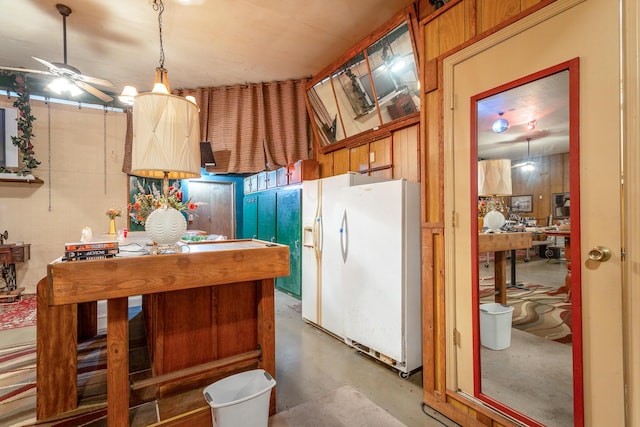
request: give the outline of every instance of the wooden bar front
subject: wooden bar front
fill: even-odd
[[[275,340],[274,277],[289,275],[289,247],[255,240],[240,240],[191,245],[189,253],[50,263],[47,277],[38,286],[38,320],[47,319],[47,328],[38,329],[37,418],[44,419],[74,409],[77,395],[76,334],[68,334],[69,327],[76,331],[77,304],[107,299],[107,404],[108,426],[128,426],[129,396],[128,335],[128,296],[142,295],[153,373],[157,380],[157,397],[185,389],[200,387],[218,378],[253,367],[260,367],[275,377]],[[61,404],[59,394],[46,391],[67,389],[70,397]],[[218,360],[225,361],[225,366],[207,369],[210,363]],[[249,358],[235,357],[257,351],[260,357]],[[275,413],[275,391],[271,397],[270,414]],[[182,373],[173,379],[169,373]]]

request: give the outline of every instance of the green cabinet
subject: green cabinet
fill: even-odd
[[[257,222],[258,226],[257,233],[258,239],[270,242],[277,242],[276,211],[276,191],[265,191],[257,193],[258,203]]]
[[[299,188],[292,190],[282,190],[277,192],[277,216],[276,220],[277,242],[288,245],[290,249],[290,275],[285,277],[280,277],[276,278],[276,287],[281,290],[288,293],[294,297],[301,298],[301,191]]]
[[[244,195],[243,202],[243,215],[242,220],[243,224],[242,231],[242,238],[249,239],[256,239],[257,237],[258,224],[257,220],[258,216],[258,199],[256,194]]]
[[[243,238],[256,239],[288,245],[290,249],[290,276],[276,278],[275,284],[277,288],[297,298],[301,298],[301,189],[297,187],[283,187],[277,189],[245,194],[243,201]]]

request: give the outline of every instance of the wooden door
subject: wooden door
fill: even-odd
[[[236,239],[235,224],[235,209],[234,182],[189,181],[188,186],[189,196],[192,202],[200,203],[193,216],[190,220],[188,228],[191,230],[200,230],[204,231],[208,234],[213,234],[225,236],[229,239]]]
[[[448,341],[447,388],[474,394],[474,373],[471,293],[470,289],[472,252],[469,236],[476,212],[470,205],[470,155],[471,113],[470,100],[472,96],[574,58],[579,58],[579,109],[571,112],[579,118],[579,147],[571,155],[571,190],[579,194],[578,201],[572,196],[571,248],[574,308],[581,323],[574,332],[582,336],[582,345],[573,354],[574,372],[574,426],[625,425],[622,323],[622,294],[620,163],[620,137],[619,51],[615,48],[619,34],[618,11],[603,2],[584,2],[554,16],[536,16],[537,22],[529,26],[526,21],[484,40],[482,44],[457,53],[446,59],[443,66],[445,93],[445,211],[453,213],[454,222],[446,224],[446,257],[448,337],[457,337]],[[608,262],[591,261],[588,254],[596,246],[611,248],[612,256]],[[595,32],[592,28],[605,28],[609,30]],[[554,47],[536,50],[536,46]]]

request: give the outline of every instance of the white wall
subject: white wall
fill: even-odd
[[[127,195],[127,175],[121,172],[126,128],[126,118],[124,113],[90,108],[31,101],[32,115],[36,117],[33,130],[35,136],[32,140],[36,157],[42,164],[32,173],[43,180],[44,185],[0,182],[0,231],[8,230],[9,242],[22,241],[31,244],[31,258],[27,263],[16,264],[18,287],[26,287],[25,293],[35,293],[37,282],[46,275],[46,265],[64,254],[64,243],[79,240],[83,226],[90,226],[95,234],[108,231],[109,220],[105,213],[109,207],[122,207],[124,216],[116,219],[118,227],[125,227]],[[1,98],[0,107],[12,108],[13,99]]]

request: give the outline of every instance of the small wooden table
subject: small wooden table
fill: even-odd
[[[6,284],[4,290],[0,291],[0,301],[7,302],[13,302],[14,299],[19,297],[24,290],[24,287],[18,288],[17,286],[16,263],[27,262],[30,258],[30,244],[4,244],[0,246],[0,273],[2,278]]]
[[[572,279],[571,278],[571,248],[570,246],[571,234],[570,230],[552,230],[548,231],[544,231],[547,235],[557,237],[564,237],[564,249],[566,264],[567,272],[565,278],[565,284],[553,292],[549,292],[549,295],[555,295],[563,293],[566,293],[567,295],[564,301],[569,303],[571,300]]]
[[[265,370],[275,377],[275,342],[274,277],[289,275],[289,250],[287,246],[255,240],[234,240],[188,246],[190,253],[126,257],[64,262],[58,261],[48,264],[48,274],[38,285],[37,366],[37,419],[41,420],[75,409],[77,405],[77,309],[80,304],[107,299],[107,426],[129,426],[129,391],[136,386],[129,383],[128,297],[138,295],[154,298],[150,312],[145,312],[145,320],[151,320],[153,329],[152,343],[163,342],[163,347],[154,346],[156,357],[175,360],[172,366],[164,366],[164,370],[141,386],[165,386],[170,383],[189,383],[195,378],[201,380],[245,369],[251,364]],[[210,294],[208,301],[212,304],[208,324],[201,321],[192,330],[181,322],[179,338],[165,324],[174,320],[203,319],[189,304],[174,305],[173,315],[179,314],[180,319],[160,317],[158,310],[181,292],[191,297],[198,289]],[[275,413],[275,392],[271,396],[270,413]],[[210,423],[210,409],[199,412]],[[191,421],[191,425],[203,425],[203,419]],[[184,355],[191,355],[186,363]],[[207,335],[211,341],[202,341]]]
[[[506,279],[506,257],[507,251],[518,249],[531,248],[532,236],[531,232],[513,232],[511,233],[497,233],[479,234],[478,243],[478,253],[487,252],[495,252],[494,270],[495,288],[495,302],[503,304],[507,304]],[[515,269],[515,258],[514,261],[514,267]],[[512,274],[512,277],[516,276]]]

